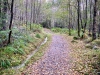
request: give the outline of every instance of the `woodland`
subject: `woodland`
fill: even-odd
[[[68,40],[66,41],[68,45],[71,49],[71,53],[70,55],[73,62],[74,66],[72,66],[73,71],[74,74],[65,74],[61,72],[60,74],[56,73],[51,74],[54,75],[100,75],[100,1],[98,0],[0,0],[0,75],[52,75],[50,74],[43,74],[37,73],[30,74],[28,71],[26,74],[27,67],[40,60],[45,54],[46,51],[47,53],[47,48],[52,47],[50,44],[52,44],[52,41],[55,42],[54,46],[56,47],[55,45],[56,43],[58,47],[60,47],[58,42],[63,41],[60,44],[64,42],[62,39],[63,39],[63,36]],[[24,66],[19,69],[19,68],[16,67],[18,66],[24,62]],[[63,50],[64,49],[65,49],[69,51],[70,50],[61,46]],[[27,59],[30,54],[35,52],[35,54],[33,54]],[[45,44],[41,45],[41,42],[42,44],[44,40]],[[64,58],[60,58],[58,59],[62,59]],[[66,44],[63,45],[67,46]],[[52,54],[49,55],[52,56]],[[58,41],[57,39],[58,36]],[[52,39],[54,38],[55,40]],[[36,50],[39,49],[38,51]],[[59,53],[58,54],[60,57]]]

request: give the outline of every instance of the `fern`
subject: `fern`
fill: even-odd
[[[5,53],[10,54],[14,53],[15,52],[15,48],[10,46],[9,46],[5,48],[4,51]]]
[[[24,50],[21,48],[20,48],[16,50],[16,53],[21,54],[25,54]]]
[[[0,67],[3,68],[7,68],[11,66],[10,60],[6,59],[0,59]]]

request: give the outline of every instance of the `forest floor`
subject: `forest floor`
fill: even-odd
[[[69,36],[62,34],[57,34],[50,31],[46,29],[45,28],[45,32],[48,34],[49,32],[52,36],[52,39],[50,44],[47,49],[43,57],[38,61],[27,67],[26,71],[23,72],[22,75],[83,75],[81,74],[80,74],[76,71],[73,69],[74,65],[74,60],[76,60],[72,58],[74,57],[72,56],[74,52],[73,51],[71,46],[71,42],[72,40]]]

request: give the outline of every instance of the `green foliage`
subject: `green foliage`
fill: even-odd
[[[41,38],[40,34],[36,34],[36,36],[34,37]]]
[[[6,59],[0,59],[0,67],[5,68],[7,68],[11,66],[10,60]]]
[[[50,29],[54,32],[59,33],[68,33],[68,29],[64,28],[56,28],[58,27]]]
[[[74,36],[76,36],[77,32],[76,30],[71,30],[71,34]]]
[[[9,55],[14,53],[16,49],[15,48],[11,46],[8,46],[4,48],[4,52],[7,54],[9,54]]]
[[[69,32],[70,31],[66,28],[60,28],[56,27],[51,29],[53,32],[60,33],[68,34]],[[77,31],[76,30],[72,30],[71,28],[71,35],[76,36],[77,36],[76,33],[77,35]]]
[[[34,38],[28,35],[24,35],[22,38],[23,41],[27,43],[23,43],[26,45],[28,43],[30,43],[34,41]]]
[[[9,30],[5,31],[0,31],[0,45],[3,41],[7,40],[8,36]]]
[[[43,25],[37,24],[32,24],[31,27],[33,32],[41,32],[43,27],[41,26]]]
[[[14,41],[12,46],[15,48],[14,53],[20,54],[24,54],[25,53],[23,49],[25,46],[24,42],[25,43],[23,40],[20,40],[16,41],[18,40]]]
[[[18,41],[14,42],[14,44],[13,45],[9,45],[9,46],[3,48],[3,52],[8,55],[17,54],[21,54],[21,55],[25,53],[23,49],[25,45],[24,44],[24,43],[19,41],[17,42]]]
[[[21,60],[16,57],[11,57],[12,62],[11,60],[11,66],[16,66],[20,64],[21,62]]]
[[[16,50],[16,53],[20,54],[24,54],[25,53],[23,49],[21,48],[20,48]]]

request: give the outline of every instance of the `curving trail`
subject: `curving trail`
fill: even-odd
[[[48,48],[47,52],[46,53],[42,58],[42,59],[37,62],[29,67],[28,68],[24,75],[79,75],[74,73],[73,73],[72,69],[71,71],[72,65],[72,60],[70,56],[70,49],[66,39],[65,38],[65,37],[58,34],[54,34],[52,37],[52,41],[49,47]]]

